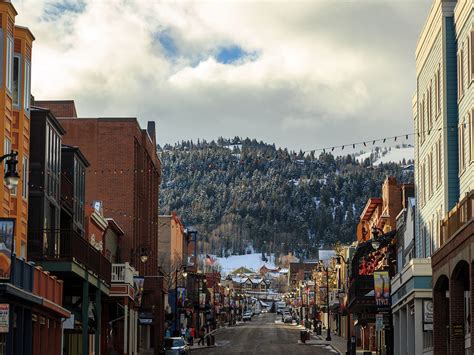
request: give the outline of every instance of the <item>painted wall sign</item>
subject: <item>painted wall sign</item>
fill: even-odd
[[[11,268],[12,253],[14,249],[14,238],[15,220],[2,218],[0,221],[0,279],[5,280],[10,280]]]
[[[9,304],[0,304],[0,333],[8,333],[9,331]]]

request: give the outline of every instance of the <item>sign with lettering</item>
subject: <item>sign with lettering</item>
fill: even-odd
[[[374,287],[375,301],[377,306],[390,306],[390,279],[388,271],[374,271]]]
[[[0,333],[8,333],[9,331],[9,304],[0,304]]]
[[[383,320],[383,314],[376,314],[376,319],[375,317],[376,322],[375,322],[376,327],[376,331],[382,331],[384,327]]]
[[[452,336],[457,338],[462,337],[464,337],[464,328],[463,324],[459,323],[456,323],[452,325]]]
[[[426,323],[433,323],[433,301],[431,300],[423,300],[423,322]]]
[[[9,280],[10,278],[12,258],[12,253],[14,249],[14,234],[15,220],[11,219],[1,218],[0,221],[0,279],[5,280]]]

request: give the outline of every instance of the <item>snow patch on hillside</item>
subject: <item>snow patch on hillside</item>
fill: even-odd
[[[414,147],[410,146],[411,147],[393,147],[390,149],[363,153],[363,154],[356,156],[357,161],[362,163],[366,159],[371,157],[372,154],[374,161],[371,163],[374,165],[379,165],[383,163],[391,163],[389,162],[398,163],[402,163],[403,159],[407,162],[414,159]]]

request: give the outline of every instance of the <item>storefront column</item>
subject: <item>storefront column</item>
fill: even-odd
[[[24,343],[24,353],[28,355],[32,353],[32,342],[33,338],[32,323],[32,313],[31,309],[24,309],[24,336],[25,338],[23,339]]]
[[[423,300],[418,298],[414,300],[415,307],[414,324],[415,333],[414,340],[414,354],[423,354],[423,336],[424,332],[423,327]]]
[[[400,316],[399,317],[399,321],[400,341],[400,354],[406,354],[407,352],[407,344],[406,340],[407,334],[407,324],[406,307],[402,307],[399,312]]]
[[[96,320],[95,341],[95,345],[94,349],[95,351],[95,355],[100,355],[101,344],[100,340],[101,338],[102,318],[101,320],[102,315],[101,298],[101,292],[99,287],[95,291],[95,300]]]
[[[133,325],[132,325],[134,328],[134,340],[135,354],[138,354],[139,342],[138,323],[138,310],[134,310],[135,314],[135,321]]]
[[[124,331],[123,337],[124,335],[124,341],[123,348],[124,354],[127,354],[128,348],[128,330],[129,326],[128,324],[129,319],[128,300],[125,300],[124,311],[124,328],[123,333]]]
[[[25,336],[24,330],[25,332],[24,325],[24,308],[20,306],[16,308],[16,329],[15,350],[15,355],[23,355],[24,353],[24,341],[27,340],[23,337]]]
[[[89,336],[88,332],[89,324],[89,317],[88,313],[89,307],[89,283],[86,279],[83,283],[82,306],[82,355],[88,355],[89,351]]]
[[[134,311],[133,310],[129,310],[130,316],[130,321],[128,331],[129,336],[128,353],[130,355],[133,353],[133,331],[134,327],[133,326],[135,319]]]
[[[394,354],[400,354],[400,339],[401,341],[400,330],[399,311],[393,313],[393,319],[394,339]]]
[[[406,337],[407,346],[406,353],[408,355],[414,355],[415,339],[414,335],[415,333],[415,320],[414,315],[411,314],[410,306],[407,304],[406,308],[407,330],[407,335],[411,335]]]

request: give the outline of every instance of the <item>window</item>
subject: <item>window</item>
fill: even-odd
[[[423,349],[426,350],[431,349],[433,346],[433,331],[431,330],[427,330],[429,331],[423,331]]]
[[[470,118],[470,123],[469,132],[470,132],[469,136],[470,156],[470,161],[473,162],[474,162],[474,107],[471,111]]]
[[[470,71],[471,72],[470,77],[471,81],[474,80],[474,27],[472,30],[471,28],[470,39],[470,55],[469,53],[470,59],[470,64],[471,62]]]
[[[30,61],[26,60],[25,61],[25,71],[24,98],[24,107],[25,113],[29,114],[30,110],[31,98],[31,65]]]
[[[437,147],[436,155],[437,165],[437,186],[440,186],[442,182],[442,161],[441,156],[442,158],[441,145],[441,138],[440,136],[436,145]]]
[[[28,158],[25,156],[23,156],[22,163],[22,197],[25,199],[27,199],[28,195],[28,175],[29,177],[28,170]]]
[[[437,91],[436,96],[437,104],[436,102],[437,110],[437,117],[441,112],[441,65],[440,63],[437,72]]]
[[[12,90],[13,68],[13,57],[14,41],[12,36],[8,35],[7,38],[7,51],[6,56],[7,54],[6,73],[6,87],[7,89],[11,94]]]
[[[423,99],[421,103],[420,112],[421,131],[421,143],[423,144],[425,137],[425,117],[424,112],[425,114],[424,108],[425,110],[424,103],[424,96]]]
[[[434,153],[430,152],[429,157],[429,192],[430,198],[433,194],[433,154]]]
[[[429,128],[429,132],[432,128],[433,119],[432,114],[432,83],[430,83],[429,91],[428,96],[428,106],[427,108],[428,112],[428,116],[429,124],[428,122]]]
[[[464,326],[465,334],[466,336],[470,335],[471,331],[470,330],[470,320],[469,322],[470,314],[470,305],[471,301],[470,292],[469,290],[465,291],[464,292]]]
[[[458,129],[458,142],[459,146],[458,150],[459,156],[459,173],[461,174],[465,169],[464,142],[464,119],[459,126]]]
[[[458,101],[459,99],[460,101],[463,96],[464,92],[464,62],[463,58],[464,50],[464,45],[463,43],[462,49],[459,51],[458,56]]]
[[[20,56],[16,55],[14,56],[13,71],[13,90],[12,94],[13,100],[13,105],[18,106],[20,105],[21,81],[21,60]]]
[[[4,145],[4,154],[8,154],[11,152],[12,148],[11,140],[9,138],[5,138]],[[17,192],[17,188],[15,186],[10,192],[12,196],[16,196]],[[6,168],[6,160],[4,160],[4,171]]]

